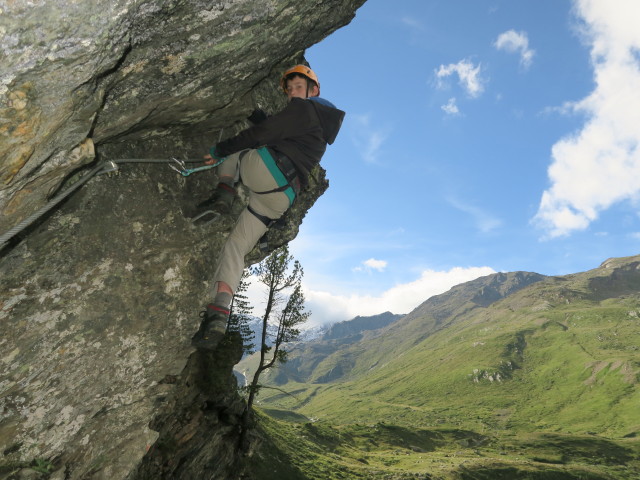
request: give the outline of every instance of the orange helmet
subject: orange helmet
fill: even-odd
[[[285,71],[282,76],[280,82],[281,87],[286,94],[287,92],[287,84],[286,86],[287,77],[292,74],[295,73],[299,74],[315,82],[320,90],[320,83],[316,74],[308,66],[302,65],[297,65]]]

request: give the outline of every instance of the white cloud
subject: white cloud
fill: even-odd
[[[383,260],[379,260],[372,258],[371,258],[361,263],[367,268],[365,269],[369,271],[372,270],[376,270],[380,272],[383,272],[386,268],[388,264],[388,262]]]
[[[496,272],[488,266],[477,267],[455,267],[445,271],[425,270],[417,274],[415,280],[396,285],[379,293],[352,293],[354,286],[351,281],[346,281],[338,276],[324,276],[311,262],[303,261],[306,276],[302,279],[307,309],[313,313],[308,326],[314,326],[348,320],[360,315],[373,315],[389,311],[399,314],[408,313],[430,297],[445,292],[454,286]],[[301,245],[301,237],[296,238],[291,246],[292,255],[297,258],[304,258],[303,250],[314,246],[314,257],[322,262],[344,261],[345,253],[354,254],[351,247],[341,251],[335,258],[327,257],[323,251],[324,246],[339,246],[350,242],[331,234],[332,242],[316,236],[308,245]],[[254,280],[247,293],[250,303],[255,306],[254,315],[260,315],[264,312],[265,289]],[[373,267],[388,268],[388,261],[373,258],[362,263]],[[387,242],[385,248],[393,249],[398,246]],[[358,239],[356,243],[362,248],[362,239]],[[362,283],[356,287],[364,292]],[[327,254],[333,249],[326,248]],[[372,279],[379,278],[376,274]]]
[[[401,18],[401,22],[407,26],[413,29],[422,30],[424,29],[424,25],[414,17],[405,16]]]
[[[333,323],[351,319],[359,315],[365,316],[374,315],[388,311],[399,314],[408,313],[432,296],[446,292],[453,286],[496,272],[491,267],[455,267],[448,271],[439,271],[427,270],[423,271],[418,279],[412,282],[395,286],[377,295],[338,294],[308,289],[304,289],[307,308],[313,313],[310,322],[310,326]]]
[[[466,92],[472,97],[477,97],[484,91],[483,81],[480,76],[481,66],[479,63],[477,66],[468,60],[462,60],[456,64],[442,65],[436,70],[436,78],[441,87],[443,84],[442,80],[452,75],[457,75],[459,83]]]
[[[455,115],[459,114],[459,109],[456,103],[456,98],[454,97],[448,100],[447,104],[441,106],[441,109],[450,115]]]
[[[371,115],[367,114],[350,114],[347,118],[350,123],[353,141],[357,148],[361,153],[362,158],[367,162],[374,163],[376,162],[382,145],[387,139],[389,135],[389,129],[384,127],[374,127],[372,124]]]
[[[544,229],[550,237],[556,237],[587,228],[602,212],[618,202],[637,199],[640,195],[640,92],[640,60],[638,54],[640,47],[640,31],[637,27],[640,16],[640,3],[635,0],[618,1],[614,4],[589,0],[576,0],[576,11],[583,18],[585,39],[591,44],[591,57],[594,68],[596,88],[586,99],[570,105],[574,111],[584,114],[588,120],[580,131],[557,142],[552,148],[552,163],[548,170],[551,186],[542,195],[538,211],[533,221]]]
[[[533,58],[535,54],[534,50],[529,48],[529,41],[526,32],[517,32],[514,30],[509,30],[499,35],[494,45],[499,50],[503,50],[512,53],[519,53],[521,65],[526,68],[530,67]]]
[[[473,219],[478,229],[483,233],[489,233],[502,225],[502,221],[498,218],[475,205],[468,204],[456,198],[450,197],[446,200],[455,208],[465,213],[470,215]]]

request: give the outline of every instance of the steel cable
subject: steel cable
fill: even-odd
[[[173,159],[117,159],[103,162],[88,173],[70,187],[57,195],[45,205],[0,236],[0,251],[4,248],[9,240],[25,229],[50,210],[93,177],[98,174],[114,172],[118,171],[118,164],[127,163],[171,163],[176,161]],[[202,159],[188,159],[182,161],[186,163],[191,163],[202,162]]]

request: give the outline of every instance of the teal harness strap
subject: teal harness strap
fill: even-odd
[[[261,157],[279,187],[288,187],[281,191],[283,191],[289,199],[290,205],[292,205],[295,198],[295,192],[280,169],[278,167],[274,159],[266,147],[261,147],[257,149],[257,151]]]

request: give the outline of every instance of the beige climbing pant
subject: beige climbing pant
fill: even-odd
[[[235,177],[239,170],[242,183],[250,190],[249,205],[255,212],[274,220],[280,218],[290,206],[290,201],[286,194],[282,192],[262,194],[254,193],[268,191],[278,188],[278,184],[264,162],[257,150],[244,150],[228,157],[218,168],[218,175]],[[253,248],[267,230],[265,224],[245,208],[240,215],[233,229],[226,240],[214,278],[214,297],[216,285],[219,281],[227,283],[235,294],[245,267],[245,257]]]

